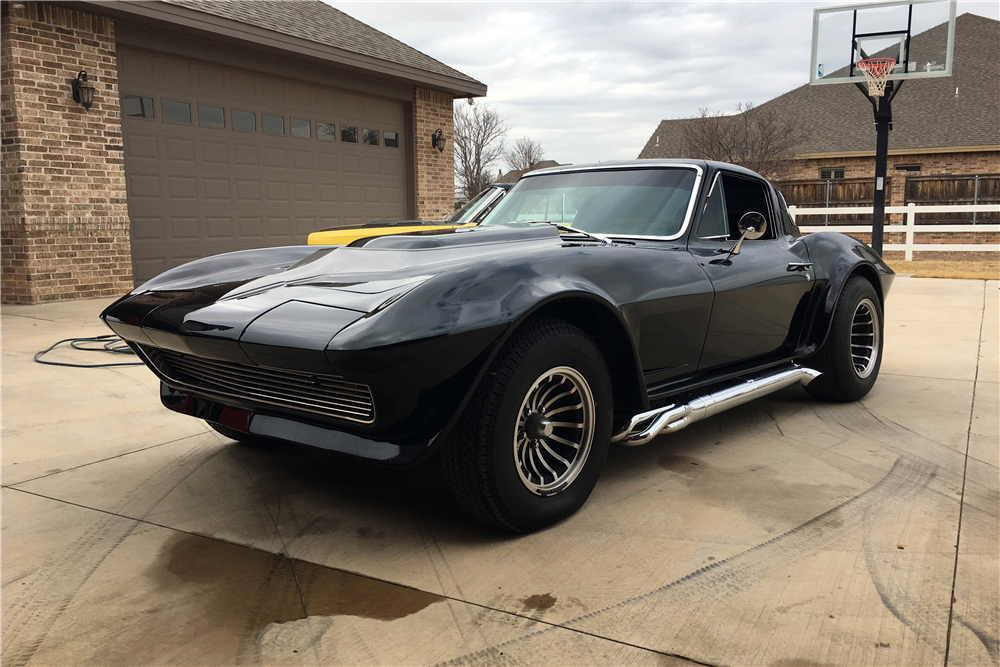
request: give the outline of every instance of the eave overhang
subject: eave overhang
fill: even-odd
[[[282,54],[289,58],[352,70],[383,78],[400,80],[451,94],[455,98],[480,97],[487,95],[487,85],[474,80],[448,76],[327,45],[184,7],[152,0],[66,0],[51,2],[53,4],[129,21],[136,24],[182,34],[211,35],[213,40]]]

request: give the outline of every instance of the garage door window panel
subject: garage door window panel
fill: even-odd
[[[152,97],[127,94],[123,96],[122,109],[123,116],[151,120],[155,120],[154,101]]]
[[[379,130],[374,130],[365,128],[363,138],[364,145],[375,146],[379,146]]]
[[[191,103],[164,99],[162,102],[164,122],[171,123],[188,124],[192,123]]]
[[[262,119],[263,133],[270,135],[279,135],[283,136],[285,133],[285,120],[283,116],[279,116],[267,114],[262,114]]]
[[[311,139],[311,121],[302,119],[292,118],[290,120],[290,133],[292,137],[296,138]]]
[[[384,135],[385,144],[384,142],[385,147],[390,148],[399,148],[399,134],[395,132],[385,132]]]
[[[251,112],[233,109],[232,112],[232,126],[234,131],[249,132],[256,132],[257,128],[255,112]]]
[[[341,141],[344,143],[358,143],[358,128],[356,127],[341,125]]]
[[[317,122],[317,139],[324,141],[336,141],[336,123]]]
[[[202,127],[220,129],[226,128],[225,117],[225,112],[224,108],[220,107],[205,105],[199,105],[199,125]]]

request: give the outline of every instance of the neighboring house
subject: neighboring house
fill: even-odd
[[[543,160],[536,164],[532,169],[524,170],[512,170],[499,175],[497,182],[506,183],[514,183],[521,178],[522,175],[531,171],[553,167],[562,166],[557,162],[553,160]]]
[[[906,81],[893,102],[894,128],[889,137],[888,205],[901,205],[907,202],[947,201],[1000,203],[1000,51],[1000,21],[965,13],[957,18],[952,77]],[[833,85],[804,85],[759,106],[773,111],[781,119],[796,119],[810,134],[797,150],[778,184],[790,204],[823,205],[829,192],[831,204],[871,204],[874,174],[875,134],[870,103],[852,84]],[[699,119],[662,120],[641,152],[639,158],[685,157],[685,128]]]
[[[439,218],[451,213],[453,201],[452,100],[486,95],[486,85],[318,1],[94,1],[88,2],[2,2],[2,26],[2,301],[14,303],[121,294],[164,270],[198,257],[246,248],[304,243],[308,233],[327,226],[360,224],[380,219]],[[89,111],[72,100],[71,82],[84,69],[96,90]],[[432,146],[431,135],[440,128],[447,140],[443,152]]]

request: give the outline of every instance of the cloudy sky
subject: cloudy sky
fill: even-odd
[[[731,112],[739,101],[762,103],[808,81],[813,7],[839,4],[832,0],[775,2],[448,2],[346,2],[326,0],[330,5],[489,85],[489,95],[476,103],[495,105],[511,126],[510,138],[528,136],[541,142],[547,158],[572,164],[636,157],[661,119],[691,117],[703,107]],[[1000,2],[959,1],[957,10],[1000,19]],[[845,95],[858,92],[845,86]]]

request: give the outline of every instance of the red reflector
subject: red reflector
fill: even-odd
[[[223,407],[218,417],[217,422],[223,425],[247,434],[249,428],[249,423],[252,412],[248,410],[229,408],[231,407]]]

